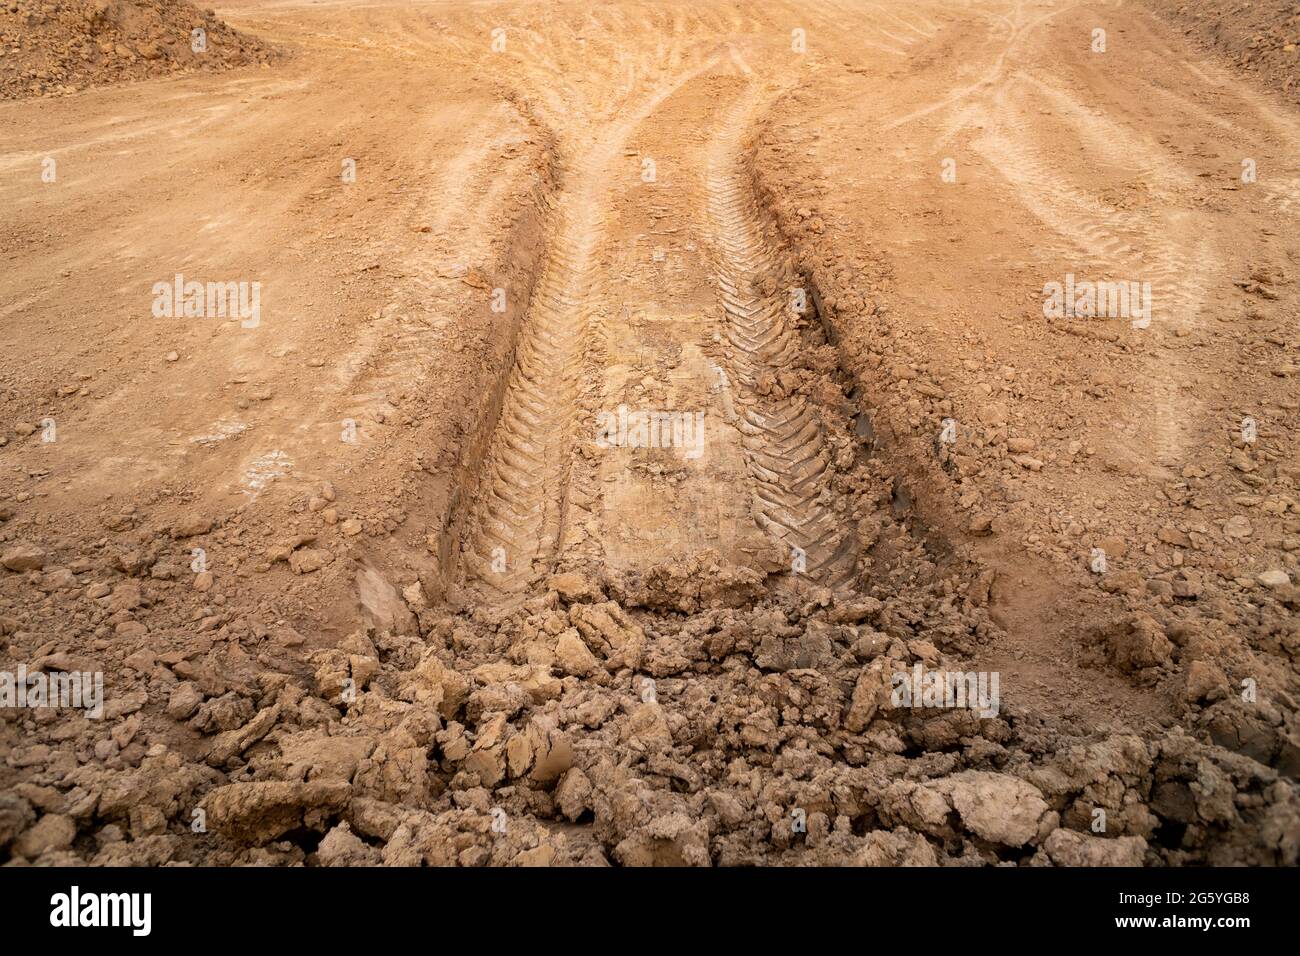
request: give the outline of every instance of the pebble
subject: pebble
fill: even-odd
[[[0,564],[11,571],[20,572],[43,569],[48,556],[44,550],[34,545],[20,543],[6,550],[0,558]]]
[[[1278,569],[1274,569],[1264,572],[1258,575],[1257,580],[1264,586],[1274,590],[1288,586],[1291,582],[1290,576],[1285,571]]]
[[[1224,533],[1231,538],[1242,539],[1249,538],[1253,532],[1253,528],[1249,519],[1242,515],[1237,515],[1227,520],[1224,525]]]

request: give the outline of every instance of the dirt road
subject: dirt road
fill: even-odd
[[[104,674],[104,714],[0,707],[0,851],[29,862],[277,864],[1295,864],[1300,850],[1298,687],[1300,538],[1297,259],[1300,255],[1300,116],[1284,96],[1240,74],[1160,18],[1161,4],[1041,2],[373,3],[239,0],[216,10],[248,65],[0,102],[0,465],[0,666]]]

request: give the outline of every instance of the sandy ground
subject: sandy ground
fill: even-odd
[[[1300,735],[1296,722],[1300,537],[1297,293],[1300,122],[1280,83],[1255,83],[1144,5],[1011,0],[970,3],[310,3],[246,0],[215,11],[264,62],[0,103],[0,565],[0,664],[7,673],[103,673],[104,713],[0,706],[0,854],[31,863],[1128,865],[1295,864],[1300,850]],[[1046,307],[1052,287],[1134,282],[1131,309],[1090,316]],[[982,707],[899,698],[900,688],[953,673],[998,683]],[[217,313],[207,283],[243,284],[245,310]]]

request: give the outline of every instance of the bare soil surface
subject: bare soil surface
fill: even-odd
[[[1300,119],[1293,107],[1295,19],[1287,4],[1260,4],[1258,21],[1226,16],[1231,3],[930,2],[380,3],[238,0],[202,17],[215,60],[192,52],[185,4],[10,4],[0,24],[0,320],[0,704],[7,675],[103,674],[103,709],[0,705],[0,850],[12,865],[1295,865],[1300,852],[1298,680]],[[950,675],[991,693],[978,705],[932,693]],[[1091,315],[1076,290],[1104,283]]]

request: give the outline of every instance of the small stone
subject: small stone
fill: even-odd
[[[548,589],[556,591],[562,600],[568,603],[597,603],[604,600],[604,593],[598,583],[577,572],[567,572],[553,575],[547,581]]]
[[[571,822],[576,821],[584,811],[588,809],[593,788],[589,779],[580,768],[575,767],[568,770],[561,780],[555,791],[556,803],[562,814]]]
[[[334,558],[333,554],[327,550],[321,549],[304,548],[293,552],[289,557],[289,564],[294,573],[301,575],[316,572],[333,562]]]
[[[1277,590],[1287,586],[1291,583],[1290,577],[1285,571],[1278,569],[1274,569],[1260,573],[1257,578],[1260,584],[1273,590]]]
[[[584,676],[594,673],[600,666],[599,661],[584,642],[575,628],[569,628],[558,636],[555,649],[557,665],[568,675]]]
[[[205,534],[211,530],[213,525],[212,519],[204,516],[193,515],[183,519],[174,526],[171,533],[174,539],[185,538]]]
[[[1250,537],[1253,532],[1253,527],[1249,519],[1243,515],[1237,515],[1227,520],[1224,525],[1223,531],[1229,538],[1238,539],[1245,539]]]
[[[1188,701],[1192,703],[1222,699],[1229,691],[1230,685],[1225,674],[1218,666],[1208,662],[1198,660],[1191,663],[1188,669],[1185,696]]]
[[[1048,836],[1043,848],[1052,862],[1059,866],[1082,867],[1138,867],[1143,865],[1147,847],[1146,841],[1142,837],[1126,836],[1115,838],[1099,837],[1064,829],[1056,829]]]
[[[94,748],[95,758],[102,762],[106,762],[116,756],[119,752],[119,747],[117,743],[110,739],[96,741]]]
[[[1116,558],[1123,557],[1126,553],[1129,545],[1125,539],[1115,536],[1109,536],[1100,539],[1096,542],[1096,546],[1104,551],[1108,558]]]
[[[1175,547],[1184,548],[1191,548],[1191,542],[1190,536],[1184,532],[1170,525],[1162,528],[1158,533],[1159,540],[1164,543]]]
[[[242,842],[265,843],[277,839],[288,832],[305,828],[324,830],[328,820],[346,808],[351,795],[351,785],[341,781],[261,781],[257,782],[238,782],[215,788],[204,797],[203,806],[208,812],[208,829]]]
[[[656,702],[644,702],[632,711],[627,721],[623,726],[621,736],[622,740],[640,751],[661,751],[670,749],[674,742],[664,714]]]
[[[1180,572],[1172,583],[1173,595],[1182,598],[1198,598],[1203,590],[1203,579],[1200,573],[1189,570]]]
[[[9,844],[31,824],[35,817],[31,804],[25,798],[14,792],[0,792],[0,850],[4,850]]]
[[[333,828],[320,842],[317,851],[317,858],[322,866],[335,867],[379,866],[382,862],[382,855],[380,850],[365,843],[352,832],[348,823],[344,822]]]
[[[115,626],[115,635],[119,638],[130,640],[137,638],[144,637],[148,632],[147,626],[138,621],[130,620],[132,621],[123,621]]]
[[[203,694],[193,682],[185,681],[178,685],[172,692],[166,708],[168,715],[179,721],[189,720],[203,702]]]
[[[10,571],[21,572],[43,569],[47,559],[47,553],[40,547],[29,544],[19,543],[4,552],[0,559],[0,563]]]
[[[985,840],[1010,846],[1021,846],[1033,839],[1038,832],[1039,822],[1049,808],[1038,789],[1025,781],[1009,775],[970,770],[939,781],[939,790],[947,795],[966,827]]]

